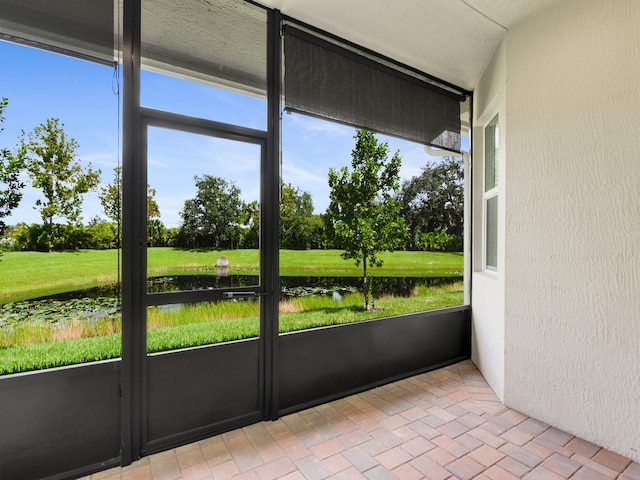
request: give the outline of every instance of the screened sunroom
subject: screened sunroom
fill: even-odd
[[[61,118],[79,140],[78,154],[103,172],[104,185],[86,198],[87,212],[113,201],[115,220],[84,219],[93,239],[109,225],[109,248],[83,247],[59,253],[52,242],[67,230],[37,230],[29,215],[5,219],[26,241],[45,242],[45,252],[6,251],[0,260],[6,281],[1,322],[3,370],[0,380],[0,478],[72,478],[130,463],[154,454],[261,422],[266,422],[393,382],[470,360],[505,406],[639,462],[640,382],[637,260],[639,167],[632,143],[639,123],[635,79],[640,72],[637,25],[640,9],[632,0],[601,2],[595,0],[404,2],[302,2],[225,0],[73,0],[59,2],[4,0],[0,6],[0,43],[6,68],[0,98],[7,97],[2,148],[9,133],[22,138],[12,119]],[[432,258],[405,243],[388,253],[378,271],[370,263],[373,307],[348,304],[359,287],[360,262],[327,260],[349,248],[319,227],[337,201],[325,184],[328,172],[339,172],[352,156],[353,139],[366,130],[402,156],[399,185],[431,162],[446,159],[460,168],[459,247],[439,257],[450,262],[427,274]],[[20,321],[37,325],[39,336],[54,304],[62,310],[41,341],[18,345]],[[213,209],[228,218],[222,225],[206,218]],[[20,271],[36,268],[19,291]],[[37,197],[34,185],[23,193],[23,202]],[[392,221],[373,227],[380,238]],[[305,217],[305,229],[287,230]],[[13,268],[13,258],[34,254]],[[307,298],[320,293],[325,304]]]

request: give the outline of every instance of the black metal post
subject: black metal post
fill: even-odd
[[[280,293],[279,264],[279,228],[280,174],[280,149],[281,131],[280,116],[282,71],[281,38],[280,34],[282,19],[280,10],[269,10],[268,15],[267,65],[267,109],[268,115],[267,134],[267,157],[266,168],[262,176],[262,185],[266,194],[261,215],[261,228],[265,230],[262,237],[265,241],[261,246],[261,267],[264,274],[265,290],[273,293],[265,297],[261,303],[261,321],[264,328],[260,331],[264,336],[264,349],[265,401],[264,416],[273,420],[278,419],[279,399],[277,361],[279,330],[278,308]]]
[[[140,427],[141,369],[145,352],[146,330],[145,320],[146,256],[140,252],[141,243],[147,237],[144,227],[146,220],[146,178],[140,153],[142,136],[141,122],[139,113],[140,95],[141,0],[124,0],[123,43],[123,124],[122,206],[122,329],[121,424],[122,464],[127,465],[140,457]]]

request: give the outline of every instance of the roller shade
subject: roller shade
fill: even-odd
[[[114,34],[114,26],[117,22],[114,12],[114,0],[0,0],[0,38],[86,58],[103,63],[112,63],[115,57],[114,45],[117,45],[117,39]]]
[[[460,95],[449,91],[375,61],[358,53],[294,27],[287,25],[284,31],[284,55],[285,73],[284,77],[285,105],[288,110],[316,116],[449,150],[459,152],[461,147]]]

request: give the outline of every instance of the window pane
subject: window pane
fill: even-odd
[[[239,0],[204,0],[196,2],[178,3],[168,0],[144,0],[142,4],[142,47],[141,102],[144,106],[259,129],[266,130],[266,10]]]
[[[259,285],[258,244],[260,205],[260,170],[261,150],[259,145],[150,126],[148,130],[148,214],[149,218],[148,261],[149,292],[158,291],[159,279],[169,275],[204,277],[202,285],[186,282],[166,290],[192,290],[221,286],[230,281],[220,279],[229,265],[238,270],[232,273],[255,276],[250,284],[246,278],[239,284],[232,283],[226,286]],[[236,256],[239,248],[251,249],[251,255]]]
[[[485,129],[485,136],[484,140],[485,144],[485,154],[484,158],[485,162],[485,191],[488,191],[494,188],[498,185],[498,155],[499,137],[498,116],[496,116]]]
[[[262,148],[258,145],[169,129],[150,127],[148,131],[148,265],[148,293],[160,293],[260,286],[259,269],[260,165]],[[148,349],[152,352],[258,336],[258,300],[254,298],[189,304],[177,303],[148,308]]]
[[[486,267],[489,269],[497,269],[497,253],[498,231],[498,195],[494,195],[486,200]]]
[[[365,312],[363,289],[363,261],[357,266],[354,258],[344,259],[342,255],[348,242],[337,234],[335,218],[330,215],[332,201],[330,197],[329,169],[339,172],[343,166],[352,171],[352,152],[356,145],[356,129],[298,114],[290,114],[283,117],[283,153],[280,219],[280,281],[282,287],[280,309],[280,332],[333,324],[359,321],[463,304],[462,281],[463,264],[462,243],[463,182],[461,160],[429,158],[422,145],[375,134],[378,144],[388,142],[387,164],[398,149],[401,160],[398,189],[389,190],[390,200],[400,198],[398,215],[386,218],[399,226],[393,252],[381,252],[378,256],[383,262],[382,266],[374,267],[368,262],[369,283],[371,287],[370,310]],[[371,234],[378,237],[386,227],[382,226]],[[426,215],[429,209],[438,210],[440,215]],[[374,218],[385,212],[371,213]],[[377,194],[376,201],[382,200],[382,194]]]
[[[3,112],[0,139],[2,162],[5,167],[10,157],[17,158],[21,142],[29,144],[23,170],[19,177],[24,186],[19,204],[8,213],[4,209],[0,220],[7,225],[0,239],[0,374],[10,373],[119,357],[121,349],[119,230],[119,198],[117,188],[114,193],[115,210],[106,210],[101,196],[112,180],[111,172],[119,162],[118,127],[118,77],[112,67],[0,41],[0,56],[3,60],[3,90],[0,95],[9,99]],[[75,197],[69,191],[86,181],[87,192]],[[12,191],[11,183],[0,179],[0,195]],[[66,175],[77,166],[79,170],[70,177]],[[65,195],[51,195],[52,188]]]

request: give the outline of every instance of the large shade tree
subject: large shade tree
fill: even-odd
[[[421,174],[403,183],[400,197],[402,204],[402,214],[406,221],[411,235],[411,246],[420,248],[421,240],[425,235],[441,233],[459,239],[460,247],[463,230],[464,206],[464,169],[462,157],[446,157],[439,162],[429,162],[422,170]]]
[[[233,248],[238,239],[238,232],[245,209],[245,205],[240,197],[241,190],[232,182],[228,182],[222,178],[210,175],[194,176],[197,191],[195,198],[186,200],[181,215],[182,223],[179,235],[179,240],[182,246],[192,248],[196,247]]]
[[[400,214],[401,205],[397,197],[401,159],[398,151],[389,159],[389,148],[386,142],[380,143],[373,133],[363,130],[357,130],[355,135],[356,145],[352,152],[351,171],[346,167],[329,170],[330,203],[326,217],[332,224],[338,243],[344,251],[341,257],[355,260],[356,266],[362,265],[363,270],[362,274],[365,309],[370,310],[370,301],[371,287],[369,267],[381,267],[383,262],[379,255],[385,251],[393,251],[402,245],[406,236],[406,224]]]
[[[77,153],[78,145],[75,139],[67,137],[63,126],[57,118],[50,118],[27,135],[23,132],[21,139],[21,148],[26,149],[26,170],[34,188],[41,190],[43,198],[36,200],[36,208],[39,212],[49,237],[48,241],[51,246],[54,221],[59,220],[65,220],[71,224],[79,222],[81,218],[81,207],[84,194],[96,189],[100,181],[100,170],[93,170],[90,163],[84,168],[80,163]]]
[[[303,191],[289,183],[283,183],[281,188],[280,211],[280,247],[286,249],[308,249],[317,247],[321,236],[322,226],[322,221],[319,215],[315,215],[311,194]]]
[[[100,188],[98,195],[104,212],[108,219],[119,225],[121,221],[122,209],[122,170],[119,165],[113,168],[114,174],[113,182]],[[159,219],[160,215],[159,206],[155,198],[156,190],[147,185],[147,204],[148,234],[148,241],[150,246],[156,242],[151,241],[159,235],[163,235],[164,227]],[[117,246],[120,247],[120,238],[117,238]]]
[[[255,200],[245,204],[241,214],[239,224],[243,227],[239,233],[240,240],[239,245],[242,248],[251,249],[255,249],[259,248],[260,241],[259,237],[260,233],[260,206],[259,201]]]
[[[5,225],[4,221],[19,204],[22,198],[22,191],[24,184],[20,178],[20,173],[24,166],[24,160],[25,150],[23,146],[13,152],[7,148],[2,147],[0,150],[0,236],[4,231]],[[0,101],[0,133],[4,130],[3,126],[5,118],[4,113],[8,105],[8,99],[4,96]]]
[[[122,188],[122,180],[121,167],[117,166],[113,168],[114,174],[114,178],[113,182],[101,188],[98,195],[105,214],[109,219],[115,223],[119,223],[121,216]],[[160,211],[156,199],[155,201],[156,190],[147,185],[147,216],[149,219],[160,218]]]

